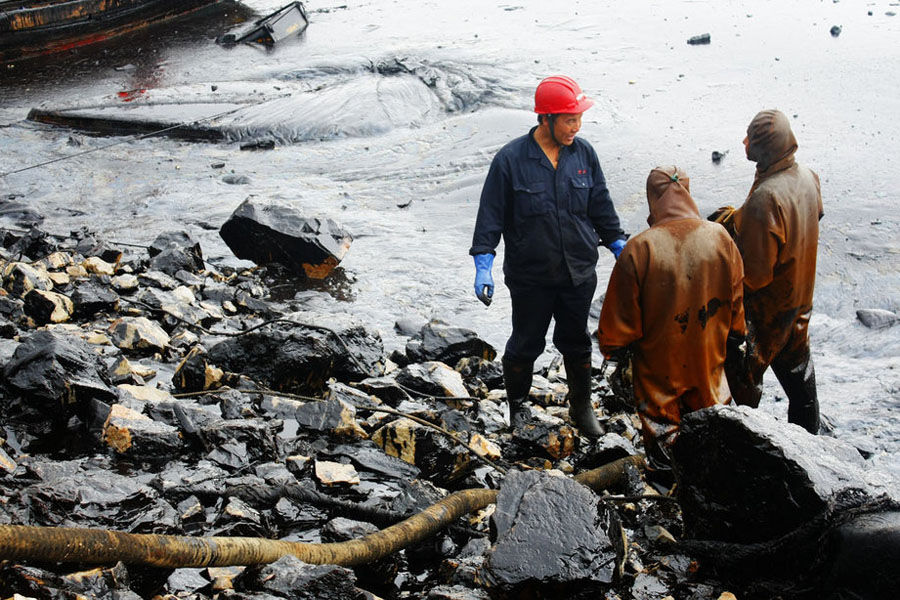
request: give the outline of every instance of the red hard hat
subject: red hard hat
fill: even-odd
[[[534,112],[541,114],[573,114],[582,113],[594,104],[593,100],[587,98],[578,84],[572,79],[566,76],[551,76],[542,80],[538,85],[535,91],[535,105]]]

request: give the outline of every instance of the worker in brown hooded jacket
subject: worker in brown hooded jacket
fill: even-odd
[[[674,441],[683,414],[719,403],[727,403],[731,399],[724,371],[727,339],[730,334],[741,339],[746,335],[743,302],[743,268],[738,248],[724,229],[701,218],[690,192],[687,174],[675,167],[659,167],[651,171],[647,181],[647,195],[649,206],[648,229],[628,241],[611,274],[600,316],[598,334],[601,352],[609,359],[627,349],[632,353],[632,377],[635,403],[641,420],[646,453],[651,464],[664,469],[668,462],[667,448]]]
[[[796,163],[794,156],[798,146],[787,117],[778,110],[764,110],[757,114],[748,127],[745,143],[747,159],[756,162],[755,178],[747,198],[731,217],[720,218],[731,229],[744,261],[744,303],[750,334],[756,349],[745,368],[735,368],[729,360],[728,379],[736,403],[757,407],[761,398],[763,374],[770,365],[789,399],[788,420],[816,434],[819,428],[819,412],[813,363],[810,354],[808,331],[814,288],[818,239],[818,223],[823,214],[819,177],[813,171]]]

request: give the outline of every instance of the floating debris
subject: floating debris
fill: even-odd
[[[705,45],[711,43],[711,37],[709,33],[699,34],[688,39],[687,42],[690,45]]]

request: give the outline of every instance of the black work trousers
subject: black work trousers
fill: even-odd
[[[552,317],[554,324],[553,343],[564,357],[577,358],[591,354],[591,338],[587,329],[587,321],[590,307],[597,284],[597,278],[594,274],[590,279],[578,285],[567,285],[547,286],[507,284],[510,290],[512,305],[512,333],[506,345],[504,359],[520,363],[533,363],[544,351],[547,331]]]

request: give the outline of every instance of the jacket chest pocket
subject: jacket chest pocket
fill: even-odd
[[[528,217],[546,214],[552,211],[554,202],[550,194],[548,193],[546,184],[542,182],[531,183],[514,185],[515,209],[516,213],[523,217]]]
[[[579,215],[586,215],[592,186],[592,180],[587,177],[575,177],[570,180],[569,191],[569,206],[571,213]]]

